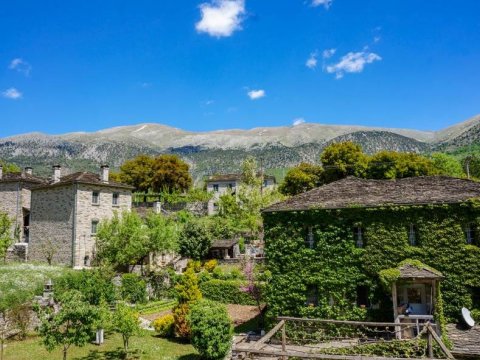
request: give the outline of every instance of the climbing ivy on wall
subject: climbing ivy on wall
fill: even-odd
[[[393,268],[406,259],[417,260],[443,273],[445,278],[442,282],[443,309],[448,321],[458,318],[461,306],[472,308],[474,299],[480,297],[480,248],[475,245],[467,245],[464,232],[466,224],[477,224],[475,234],[478,238],[480,219],[480,205],[476,202],[470,201],[461,204],[364,208],[354,207],[336,210],[325,209],[306,211],[264,213],[264,219],[267,266],[273,275],[267,291],[268,315],[272,318],[280,315],[289,316],[312,316],[328,318],[349,319],[371,318],[381,320],[393,320],[391,295],[382,285],[378,275],[381,270]],[[356,305],[357,286],[368,286],[370,302],[381,305],[376,310],[367,310]],[[365,246],[357,249],[353,235],[353,226],[362,226]],[[415,224],[417,245],[409,245],[408,232],[410,224]],[[307,301],[313,288],[319,290],[314,292],[318,300],[317,306],[308,306]],[[310,248],[306,240],[309,226],[314,234],[314,247]]]

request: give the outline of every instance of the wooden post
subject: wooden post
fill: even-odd
[[[397,293],[397,285],[395,281],[392,285],[392,300],[393,306],[394,322],[397,323],[399,322],[398,316],[398,312]],[[395,335],[397,339],[401,339],[401,332],[400,327],[395,327]]]
[[[285,321],[282,327],[282,352],[285,352],[286,350],[286,323]],[[283,356],[282,357],[283,360],[287,360],[287,357]]]
[[[431,332],[430,332],[428,328],[427,329],[427,342],[428,356],[431,360],[433,357],[433,345],[432,341],[433,341]]]

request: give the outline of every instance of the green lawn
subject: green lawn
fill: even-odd
[[[201,360],[194,348],[189,344],[182,343],[174,340],[169,340],[156,337],[154,333],[145,331],[142,336],[133,337],[130,341],[131,353],[129,359],[156,360],[166,359],[171,360]],[[48,353],[40,342],[40,338],[35,337],[22,341],[8,342],[5,351],[4,360],[62,360],[62,351],[58,349],[50,353]],[[88,345],[82,348],[72,347],[68,350],[68,360],[114,360],[122,358],[122,341],[121,336],[117,334],[113,334],[108,337],[103,345],[99,346],[95,345]]]

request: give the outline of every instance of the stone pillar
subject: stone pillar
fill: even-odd
[[[33,171],[32,167],[25,167],[24,171],[26,175],[31,175],[29,176],[33,175]]]

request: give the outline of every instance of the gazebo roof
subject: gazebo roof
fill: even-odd
[[[444,276],[438,271],[432,269],[425,265],[424,266],[420,266],[407,263],[397,267],[400,272],[400,279],[414,279],[412,278],[419,279],[440,279]]]

